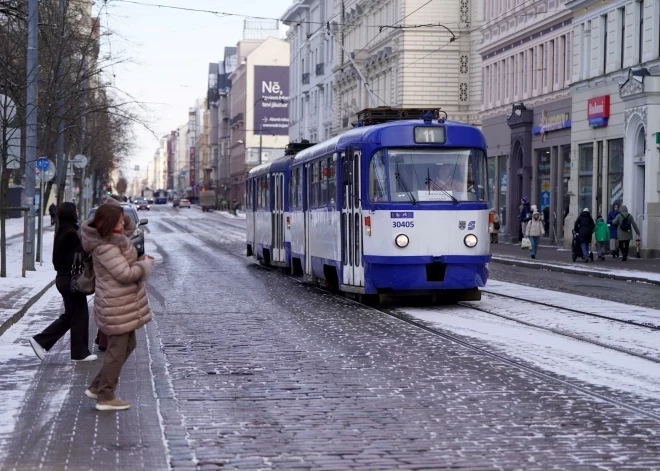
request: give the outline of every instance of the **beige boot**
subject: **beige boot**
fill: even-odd
[[[123,401],[117,398],[112,399],[112,400],[104,402],[97,402],[96,409],[100,411],[113,411],[124,410],[129,409],[131,404],[129,402]]]

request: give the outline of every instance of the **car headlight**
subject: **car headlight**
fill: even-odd
[[[409,243],[409,237],[404,234],[399,234],[395,239],[395,244],[400,248],[405,248]]]
[[[476,246],[478,242],[476,235],[472,234],[467,234],[464,239],[464,243],[466,246],[471,248]]]

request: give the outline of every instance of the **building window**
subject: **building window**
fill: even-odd
[[[556,84],[559,84],[559,68],[560,70],[559,61],[560,53],[559,55],[560,39],[553,41],[553,49],[554,53],[553,54],[553,62],[554,78],[553,82]]]
[[[498,157],[498,173],[497,173],[499,188],[499,210],[501,227],[506,227],[506,202],[508,178],[507,168],[508,164],[508,155],[503,155]]]
[[[505,89],[504,93],[505,99],[509,99],[509,92],[510,70],[510,59],[506,59],[505,62],[506,66],[505,67],[505,76],[504,85]]]
[[[610,206],[616,202],[621,203],[623,196],[623,139],[608,140],[608,172],[608,192],[609,204]]]
[[[602,40],[602,45],[601,49],[602,53],[602,64],[603,74],[607,73],[608,48],[608,18],[607,14],[601,16]]]
[[[561,147],[563,154],[563,183],[562,194],[564,195],[563,200],[563,209],[564,219],[568,212],[570,204],[570,196],[568,190],[571,171],[571,150],[570,146],[563,146]]]
[[[527,93],[528,91],[528,63],[529,51],[525,51],[523,54],[524,56],[523,77],[523,93]]]
[[[519,78],[518,74],[519,68],[519,56],[517,53],[514,59],[514,93],[513,91],[514,97],[518,95],[518,82]]]
[[[543,63],[543,87],[547,87],[548,81],[548,74],[550,47],[545,45],[541,45],[541,51]]]
[[[584,208],[591,209],[593,190],[593,144],[584,144],[579,146],[579,171],[578,190],[579,212]]]
[[[502,65],[501,67],[501,62],[498,61],[496,65],[497,76],[496,80],[497,80],[496,86],[497,90],[497,101],[499,102],[501,99],[501,84],[500,80]]]
[[[638,2],[639,8],[639,33],[638,56],[638,63],[643,63],[644,27],[644,0]]]
[[[626,24],[625,11],[625,7],[623,7],[618,9],[619,20],[621,29],[620,46],[620,63],[619,65],[622,69],[624,65],[625,55],[625,46]]]
[[[583,79],[587,79],[590,78],[591,54],[591,21],[588,21],[585,27],[583,41],[583,56],[582,54],[583,62]]]
[[[571,68],[573,56],[571,41],[572,33],[570,32],[566,35],[565,48],[565,79],[568,83],[571,79]]]
[[[537,90],[537,82],[538,60],[538,47],[534,47],[533,66],[532,74],[533,78],[533,90]]]

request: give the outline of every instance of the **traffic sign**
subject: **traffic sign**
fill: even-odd
[[[41,157],[36,160],[36,167],[42,171],[48,169],[50,165],[50,161],[45,157]]]
[[[55,171],[53,167],[51,166],[44,170],[42,170],[36,169],[36,174],[39,179],[43,182],[47,182],[53,179],[55,175]]]
[[[84,182],[84,185],[87,186],[91,185],[92,182],[90,178],[88,177],[86,177],[83,182]]]
[[[79,154],[74,157],[73,161],[73,165],[77,168],[81,169],[85,167],[87,164],[88,160],[86,156],[82,154]]]
[[[544,208],[550,205],[550,192],[548,191],[543,191],[541,194],[541,207]]]

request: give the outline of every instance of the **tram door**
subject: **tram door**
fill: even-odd
[[[364,287],[364,268],[362,264],[362,222],[360,194],[360,171],[361,153],[350,149],[341,155],[342,169],[342,261],[343,265],[342,276],[342,284],[359,287]]]
[[[283,174],[279,173],[275,173],[273,176],[274,192],[274,198],[271,224],[272,236],[272,240],[273,262],[284,262],[284,189]]]
[[[305,247],[305,262],[304,273],[308,276],[312,276],[311,253],[311,240],[310,236],[312,212],[311,211],[311,172],[312,164],[305,164],[304,168],[301,170],[303,173],[302,177],[305,184],[304,198],[305,200],[303,205],[304,215]]]

